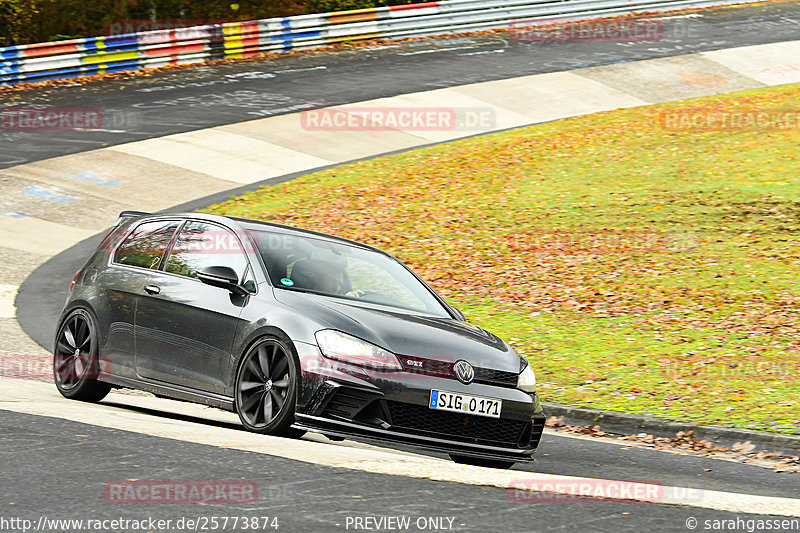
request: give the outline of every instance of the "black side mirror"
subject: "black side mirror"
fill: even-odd
[[[243,296],[249,292],[239,284],[237,274],[232,268],[225,266],[211,266],[202,269],[197,272],[198,279],[204,283],[209,285],[225,289],[238,296]]]

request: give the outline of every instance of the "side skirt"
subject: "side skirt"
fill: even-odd
[[[233,398],[170,384],[153,381],[146,381],[116,376],[103,376],[102,380],[116,386],[126,388],[140,390],[151,393],[159,397],[163,397],[175,400],[183,401],[216,407],[228,411],[234,411],[234,400]]]

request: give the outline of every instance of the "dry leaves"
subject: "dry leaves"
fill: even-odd
[[[596,437],[606,437],[625,442],[630,445],[651,448],[657,450],[678,450],[700,456],[718,456],[723,455],[740,462],[746,463],[750,460],[768,461],[776,473],[800,473],[800,456],[783,456],[775,452],[762,452],[752,453],[756,446],[749,441],[735,443],[732,447],[717,446],[707,440],[697,440],[694,431],[679,431],[674,438],[655,437],[651,434],[641,433],[634,435],[616,435],[602,431],[598,425],[586,426],[573,426],[564,424],[561,418],[552,415],[546,421],[546,426],[557,430],[575,434],[586,435]]]

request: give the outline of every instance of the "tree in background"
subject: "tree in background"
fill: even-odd
[[[302,3],[305,8],[307,13],[316,13],[349,10],[360,9],[372,7],[380,7],[392,5],[413,4],[431,0],[303,0]]]
[[[30,42],[41,42],[101,35],[104,24],[109,20],[127,17],[128,10],[135,6],[138,0],[97,0],[93,1],[77,0],[31,0],[37,4],[38,14],[30,30],[31,34]]]
[[[250,20],[306,14],[404,4],[418,3],[424,0],[188,0],[0,0],[0,46],[104,35],[109,24],[116,21],[173,21],[224,22]]]
[[[9,46],[24,43],[28,36],[27,32],[37,15],[36,4],[36,0],[0,0],[0,46]]]

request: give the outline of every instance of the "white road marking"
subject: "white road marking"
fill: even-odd
[[[698,54],[702,57],[723,65],[728,68],[766,85],[771,86],[800,82],[800,56],[798,52],[800,41],[790,41],[762,45],[710,51]]]
[[[690,18],[702,18],[705,16],[702,14],[687,14],[683,15],[678,15],[662,17],[656,16],[649,18],[653,18],[659,20],[683,19]]]
[[[422,50],[413,52],[399,52],[398,55],[407,56],[417,55],[424,54],[432,53],[445,52],[456,50],[467,49],[474,49],[474,46],[463,46],[459,47],[452,47],[433,49]]]
[[[25,217],[15,218],[4,216],[0,218],[0,246],[42,255],[52,256],[97,233],[98,229],[86,229],[53,222],[33,217]]]
[[[400,46],[398,45],[375,45],[377,46],[372,46],[366,47],[363,49],[372,51],[377,50],[389,49],[393,48],[397,48]]]
[[[321,66],[309,67],[305,68],[289,69],[275,70],[274,73],[291,73],[311,71],[320,70],[326,70],[328,66]]]
[[[16,295],[18,291],[18,286],[14,285],[0,285],[0,318],[14,318],[16,315],[16,309],[14,303]]]
[[[244,135],[233,134],[222,128],[212,128],[204,130],[183,133],[110,147],[109,150],[151,159],[227,181],[238,183],[252,183],[308,169],[329,165],[333,162]]]
[[[481,55],[488,54],[503,53],[506,51],[503,49],[492,49],[494,50],[483,51],[471,52],[458,54],[456,55],[462,56],[466,56]]]
[[[166,412],[197,415],[197,410],[202,408],[210,420],[231,419],[229,414],[180,402],[112,393],[106,401],[123,405],[89,404],[62,399],[52,384],[18,379],[0,378],[0,409],[23,413],[61,418],[77,422],[200,444],[244,450],[316,464],[367,472],[509,489],[509,498],[522,502],[536,502],[540,493],[593,495],[646,503],[670,504],[732,512],[793,517],[800,517],[800,499],[761,496],[683,487],[664,486],[653,483],[644,483],[500,470],[456,464],[445,460],[366,447],[355,453],[348,447],[306,440],[292,440],[255,434],[244,431],[185,421],[167,416],[160,417],[125,408],[125,404],[146,407]]]

